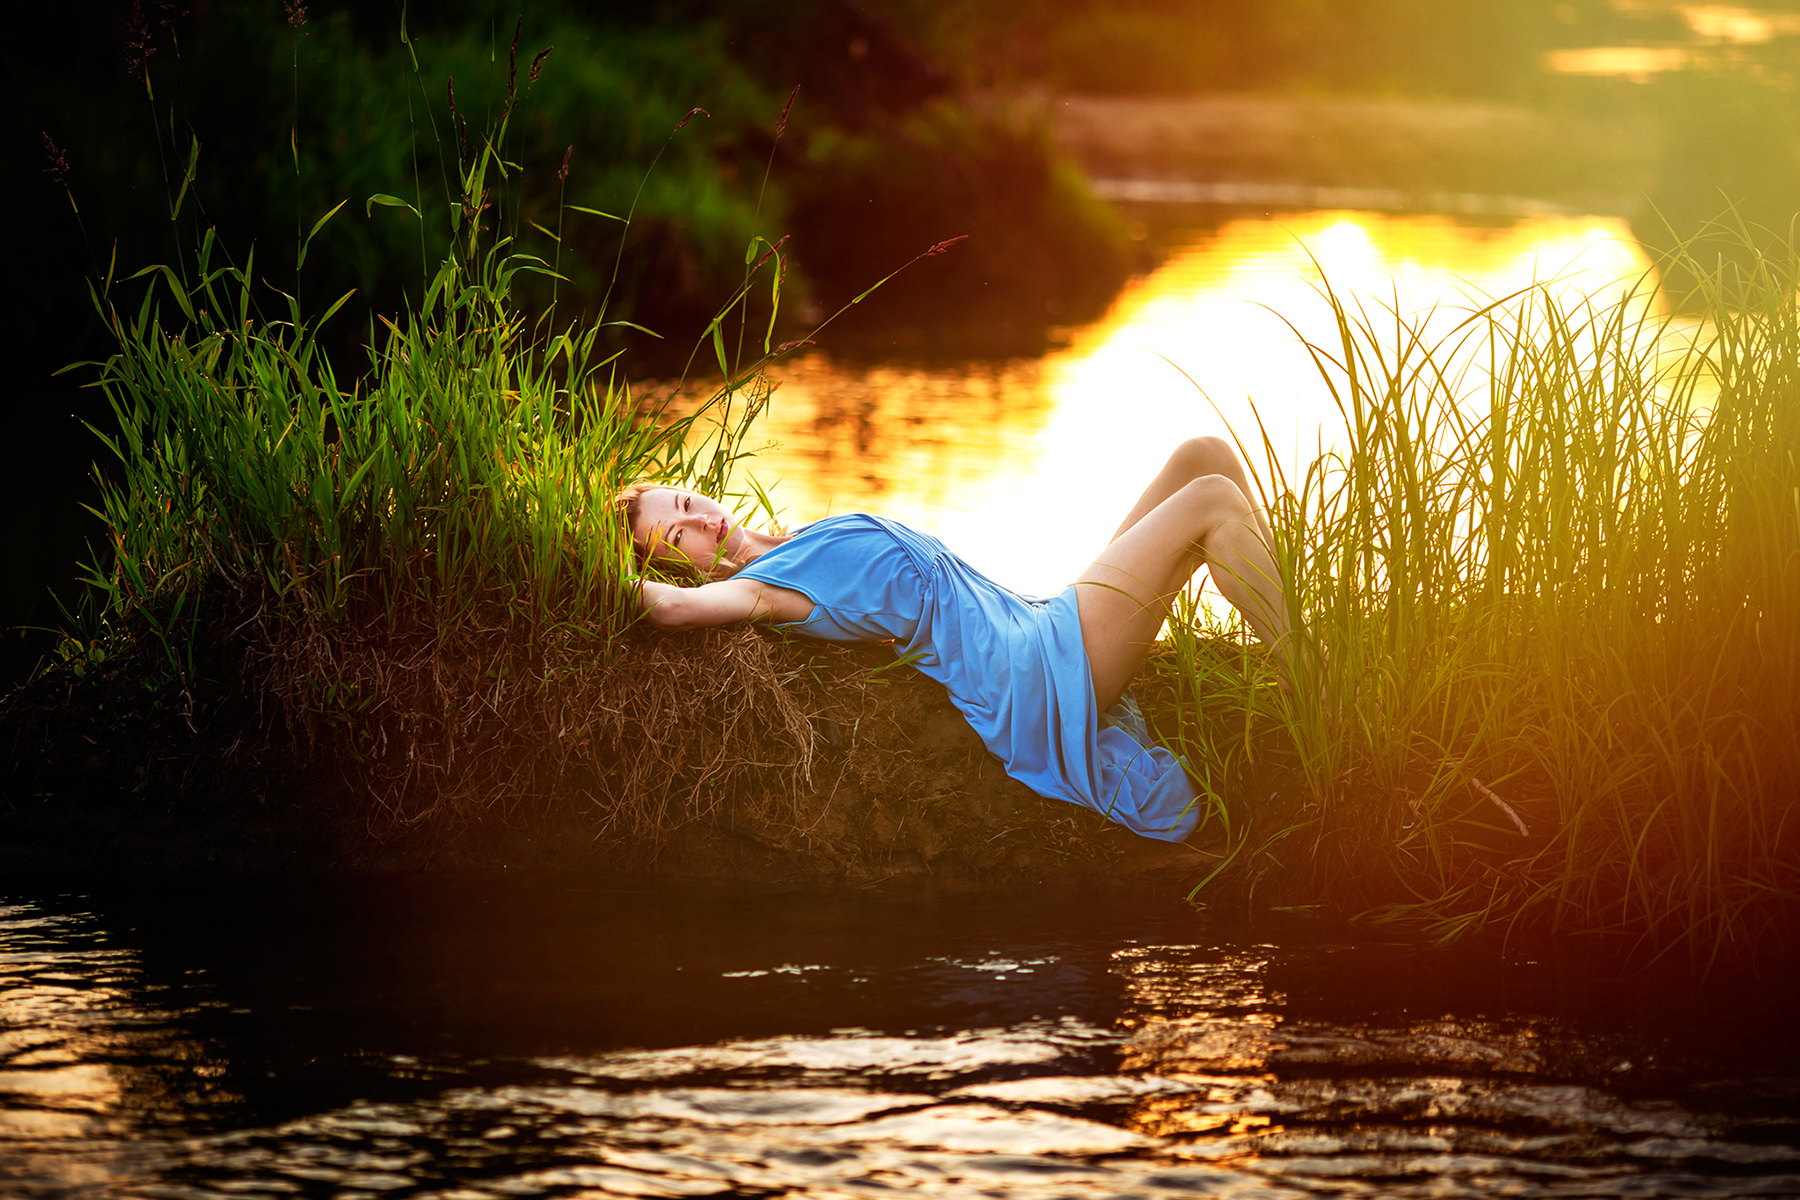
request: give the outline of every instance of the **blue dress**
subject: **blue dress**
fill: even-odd
[[[886,518],[847,513],[817,521],[754,560],[738,574],[802,593],[815,604],[809,619],[784,627],[832,641],[896,640],[896,651],[947,688],[950,697],[1006,771],[1041,795],[1085,805],[1144,836],[1172,841],[1184,840],[1199,823],[1192,787],[1179,760],[1167,750],[1100,719],[1072,586],[1049,600],[1029,600],[986,578],[937,540]]]

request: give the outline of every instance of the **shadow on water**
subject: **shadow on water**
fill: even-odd
[[[913,1186],[935,1195],[1109,1195],[1184,1190],[1227,1195],[1503,1193],[1720,1195],[1792,1193],[1800,1184],[1800,1040],[1791,1027],[1794,979],[1695,983],[1677,973],[1619,978],[1584,961],[1468,947],[1444,951],[1291,920],[1231,922],[1147,896],[973,891],[726,893],[606,885],[569,877],[501,874],[18,898],[0,911],[0,1191],[18,1195],[840,1195]]]

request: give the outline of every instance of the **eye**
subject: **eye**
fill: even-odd
[[[684,511],[688,511],[691,512],[692,502],[692,496],[691,495],[684,497]]]
[[[682,531],[677,531],[672,540],[671,544],[676,547],[680,547],[682,536]]]

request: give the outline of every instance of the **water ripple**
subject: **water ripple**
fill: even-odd
[[[681,1003],[713,995],[723,1021],[751,987],[810,1014],[789,1031],[674,1045],[625,1045],[560,1022],[567,1045],[517,1055],[493,1052],[531,1012],[529,987],[507,980],[503,1000],[471,1000],[469,976],[441,975],[445,1013],[499,1014],[499,1023],[455,1026],[429,1006],[430,988],[367,987],[365,967],[296,993],[294,981],[231,980],[229,956],[167,962],[114,940],[95,917],[16,904],[0,908],[0,1194],[204,1200],[300,1197],[483,1200],[690,1196],[1084,1198],[1132,1196],[1744,1196],[1800,1193],[1800,1076],[1766,1055],[1681,1077],[1669,1038],[1532,1011],[1387,1011],[1344,1018],[1296,998],[1291,952],[1273,944],[1202,944],[1089,930],[1088,937],[917,953],[890,962],[835,962],[786,944],[753,967],[734,965]],[[1012,983],[1041,1012],[959,1027],[935,1023],[945,1012],[1018,1012],[995,988]],[[910,1002],[886,1009],[890,1024],[868,1024],[867,994]],[[568,975],[549,972],[537,986],[563,1004]]]

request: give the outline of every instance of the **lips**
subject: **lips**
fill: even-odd
[[[717,539],[721,544],[725,540],[729,532],[729,519],[721,516],[717,532]]]

